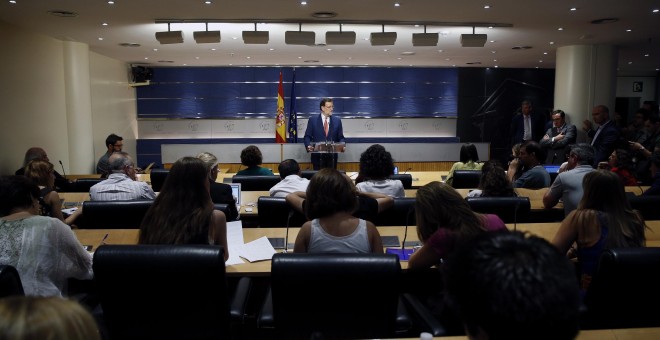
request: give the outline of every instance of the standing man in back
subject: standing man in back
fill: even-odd
[[[562,164],[566,159],[566,155],[568,147],[576,142],[577,130],[573,124],[566,123],[564,110],[555,110],[552,114],[552,127],[547,130],[540,142],[542,148],[546,149],[546,157],[545,164]]]
[[[102,175],[100,176],[104,178],[108,176],[111,172],[109,162],[109,158],[113,152],[121,152],[123,147],[123,138],[113,133],[109,135],[106,139],[105,144],[107,148],[107,152],[98,160],[96,168],[96,173]]]
[[[609,113],[609,109],[604,105],[598,105],[593,108],[592,112],[593,124],[590,120],[584,120],[583,125],[583,130],[587,133],[588,137],[592,138],[591,144],[594,148],[594,161],[592,165],[595,169],[600,162],[607,162],[610,155],[611,155],[615,148],[620,136],[620,132],[613,122],[610,120]],[[600,126],[596,129],[594,129],[594,123]]]
[[[512,135],[511,145],[522,143],[529,141],[534,141],[538,142],[542,138],[545,120],[541,115],[534,113],[531,101],[526,100],[522,102],[520,113],[516,114],[512,119],[510,129],[511,137]]]
[[[307,152],[314,152],[314,145],[310,143],[318,143],[327,141],[337,143],[345,143],[345,138],[343,134],[343,129],[341,119],[333,115],[334,106],[332,98],[323,98],[320,103],[321,114],[313,116],[309,118],[304,137],[304,142]],[[312,153],[311,160],[314,170],[319,170],[321,167],[321,155],[318,153]],[[337,156],[335,152],[332,159],[332,166],[336,168]],[[341,150],[345,151],[345,147]]]

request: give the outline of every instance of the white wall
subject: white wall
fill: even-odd
[[[60,159],[69,174],[69,158],[67,131],[66,96],[64,84],[64,56],[63,41],[25,31],[0,21],[0,39],[5,47],[0,55],[0,143],[0,175],[13,174],[15,170],[22,166],[25,151],[30,147],[39,146],[44,148],[57,171],[63,172],[59,163]],[[137,135],[137,125],[135,101],[135,89],[128,86],[127,65],[122,62],[94,53],[90,53],[90,70],[93,134],[93,141],[85,140],[77,140],[81,143],[94,143],[95,164],[89,164],[87,173],[93,173],[96,161],[105,151],[105,139],[112,131],[124,137],[124,150],[134,155]]]
[[[656,100],[656,92],[657,94],[656,83],[657,81],[655,77],[642,77],[627,76],[623,77],[617,77],[617,82],[616,97],[640,97],[640,106],[645,101],[652,101]],[[633,92],[633,82],[643,82],[643,92]]]
[[[90,51],[90,66],[93,136],[94,152],[96,160],[106,152],[105,139],[109,134],[114,133],[123,137],[123,151],[127,152],[135,158],[136,152],[136,141],[138,134],[135,93],[135,89],[128,85],[128,66],[124,63]]]
[[[61,41],[51,38],[22,31],[11,25],[0,22],[0,39],[3,43],[3,51],[0,55],[0,133],[0,174],[4,175],[11,174],[22,165],[25,152],[29,147],[40,146],[46,150],[52,163],[61,171],[57,160],[61,160],[67,169],[69,160],[68,150],[65,97],[64,86],[63,50]]]

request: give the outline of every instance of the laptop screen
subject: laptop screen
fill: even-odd
[[[557,173],[559,171],[560,165],[543,165],[548,172],[551,173]]]
[[[237,206],[240,206],[241,204],[241,183],[229,183],[232,189],[232,194],[234,197],[236,201]]]

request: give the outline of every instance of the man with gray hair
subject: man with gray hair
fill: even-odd
[[[90,188],[90,194],[91,200],[105,201],[122,200],[155,199],[156,196],[150,185],[136,180],[136,171],[134,162],[126,152],[115,152],[110,155],[108,161],[111,173],[107,179],[95,185]]]
[[[543,201],[545,208],[553,208],[562,198],[566,217],[572,211],[576,209],[584,193],[582,183],[585,175],[594,170],[592,166],[594,158],[594,148],[590,145],[586,143],[580,143],[574,145],[571,149],[568,160],[567,171],[559,173],[557,177],[543,197]]]

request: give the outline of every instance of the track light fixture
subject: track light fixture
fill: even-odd
[[[356,32],[352,31],[345,31],[347,32],[342,31],[342,24],[339,24],[339,31],[330,31],[326,32],[326,45],[354,45],[356,40]]]
[[[385,32],[384,25],[382,25],[382,32],[372,32],[370,35],[370,41],[372,46],[394,45],[396,41],[397,37],[397,32]]]
[[[299,23],[299,31],[285,31],[285,44],[294,45],[315,45],[315,32],[311,31],[301,31],[302,23]]]
[[[182,31],[171,31],[170,28],[170,23],[168,23],[168,31],[166,32],[156,32],[155,35],[156,39],[162,44],[170,44],[183,43],[183,36]]]
[[[413,46],[437,46],[439,38],[439,33],[426,33],[426,25],[424,25],[424,33],[413,33],[412,40]]]
[[[475,34],[475,28],[473,25],[473,34],[462,34],[460,38],[460,42],[463,48],[464,47],[484,47],[485,44],[487,39],[487,35],[485,34]]]
[[[219,43],[221,39],[221,32],[219,31],[209,31],[208,28],[208,23],[204,23],[206,24],[206,30],[204,31],[197,31],[193,32],[193,36],[195,40],[198,44],[207,43]]]
[[[242,37],[245,44],[268,44],[269,40],[269,31],[257,31],[257,23],[253,23],[255,28],[254,31],[242,31]]]

